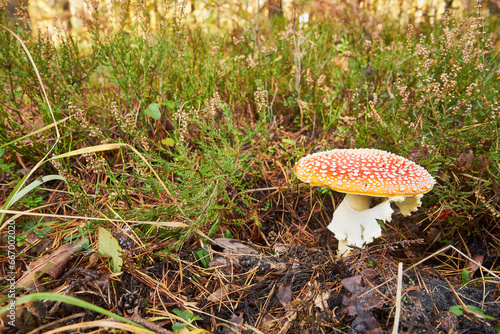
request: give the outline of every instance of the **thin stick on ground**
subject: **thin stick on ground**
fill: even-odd
[[[392,332],[392,334],[397,334],[398,332],[399,322],[401,311],[401,301],[402,289],[403,267],[403,263],[399,261],[398,268],[398,280],[397,284],[396,303],[396,308],[394,322],[394,326]]]

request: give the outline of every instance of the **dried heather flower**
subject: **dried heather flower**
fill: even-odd
[[[154,38],[152,34],[150,33],[147,34],[147,39],[149,48],[153,48],[154,44]]]
[[[101,170],[102,170],[106,163],[105,159],[102,157],[96,157],[94,154],[90,153],[85,153],[87,154],[82,154],[82,156],[86,161],[87,164],[86,167],[88,171],[93,173],[96,174]]]
[[[252,69],[253,68],[257,66],[258,64],[258,62],[256,62],[251,54],[246,58],[246,59],[248,66],[248,67]]]
[[[378,100],[378,98],[376,94],[374,92],[373,96],[373,100],[369,101],[369,105],[371,113],[371,116],[373,116],[377,122],[381,124],[384,128],[387,128],[388,127],[386,123],[384,122],[379,114],[376,109],[376,104]]]
[[[206,108],[207,106],[207,111],[209,116],[215,116],[217,111],[218,105],[219,107],[220,100],[219,96],[217,92],[214,92],[212,98],[206,100],[205,103]]]
[[[110,111],[113,118],[119,126],[120,130],[141,143],[141,147],[145,150],[149,150],[150,146],[146,136],[145,136],[144,132],[139,130],[136,123],[135,115],[138,110],[138,106],[124,115],[121,114],[116,103],[113,101],[110,107]]]
[[[467,87],[466,91],[466,95],[469,96],[473,95],[472,94],[473,89],[478,86],[477,85],[476,83],[472,83]]]
[[[216,56],[220,48],[218,43],[217,41],[214,41],[210,42],[210,55],[214,57]]]
[[[322,74],[317,80],[317,86],[321,86],[326,78],[326,75]]]
[[[412,43],[412,39],[414,32],[414,28],[412,24],[408,24],[406,38],[408,50],[409,49],[411,50],[413,45]]]
[[[189,122],[193,120],[200,119],[199,111],[192,106],[189,111],[185,111],[182,105],[173,115],[174,118],[177,119],[178,129],[179,138],[180,142],[185,143],[187,134],[188,134],[188,130]]]
[[[187,7],[188,1],[186,0],[177,0],[176,3],[176,9],[175,14],[174,16],[176,25],[180,24],[186,17],[188,13],[187,11]]]
[[[241,42],[245,40],[245,38],[246,37],[242,36],[239,38],[235,36],[232,37],[232,38],[234,45],[238,45]]]
[[[463,52],[463,59],[464,63],[467,63],[469,60],[470,53],[472,49],[473,43],[470,39],[465,45]]]
[[[86,118],[85,119],[83,111],[75,106],[70,102],[69,101],[68,109],[70,114],[73,114],[78,122],[82,129],[86,131],[89,131],[90,136],[96,138],[103,138],[104,136],[102,132],[99,128],[94,125],[90,124]]]
[[[491,201],[486,201],[485,197],[482,195],[476,190],[474,193],[476,196],[490,212],[494,217],[499,218],[500,216],[500,212],[493,207],[490,202]]]
[[[18,20],[19,21],[15,24],[19,26],[27,33],[30,29],[30,24],[28,8],[28,0],[20,0],[16,9],[14,16],[16,16]]]
[[[112,102],[111,105],[110,110],[113,117],[118,124],[121,130],[126,133],[131,134],[135,132],[136,130],[135,118],[133,112],[128,113],[123,116],[121,115],[117,106],[115,102]]]
[[[55,167],[59,174],[61,176],[66,178],[68,174],[67,173],[65,169],[63,167],[59,160],[55,159],[53,160],[51,160],[52,165]],[[56,155],[52,155],[53,158]]]
[[[310,72],[311,72],[309,67],[306,71],[305,78],[305,80],[308,85],[312,85],[314,81],[312,77]]]
[[[294,35],[294,32],[293,25],[291,22],[290,24],[286,26],[284,31],[280,31],[278,34],[279,39],[282,40],[287,40],[290,36]]]
[[[408,101],[410,93],[407,89],[408,87],[408,86],[403,84],[401,79],[399,78],[398,77],[397,84],[398,94],[399,94],[404,102]]]
[[[267,90],[266,90],[259,86],[255,92],[254,94],[255,102],[257,109],[257,114],[260,114],[267,106]]]

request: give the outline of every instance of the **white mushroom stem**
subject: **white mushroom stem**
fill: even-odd
[[[338,252],[339,255],[346,255],[350,248],[346,245],[352,245],[361,247],[366,243],[370,243],[376,238],[381,236],[381,227],[376,220],[387,221],[391,221],[391,217],[393,212],[390,203],[393,202],[399,207],[403,215],[408,216],[411,212],[416,210],[421,203],[420,199],[422,195],[407,197],[401,196],[391,197],[372,208],[369,207],[372,196],[352,194],[346,194],[345,198],[337,208],[333,216],[332,222],[328,225],[328,229],[333,232],[339,241]]]

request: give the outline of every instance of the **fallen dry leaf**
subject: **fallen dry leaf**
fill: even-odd
[[[477,264],[469,260],[466,267],[468,268],[469,272],[469,277],[470,275],[471,279],[474,273],[479,267],[479,265],[482,265],[484,258],[484,256],[482,255],[477,254],[473,256],[472,255],[472,260],[473,260],[479,264]]]
[[[227,265],[228,263],[227,259],[223,257],[219,256],[215,256],[214,255],[213,260],[212,259],[209,263],[209,267],[223,267]]]
[[[207,297],[207,300],[211,302],[218,302],[226,300],[229,300],[228,296],[231,292],[232,291],[237,288],[231,284],[226,284],[215,291]]]
[[[227,260],[226,262],[231,264],[240,269],[246,271],[256,270],[260,274],[272,269],[285,270],[286,268],[286,264],[278,262],[277,259],[271,256],[264,256],[256,249],[246,244],[239,240],[222,238],[217,238],[213,240],[217,245],[223,247],[223,252],[222,256],[225,256]],[[211,266],[219,264],[223,266],[218,269],[229,271],[230,267],[224,265],[222,259],[215,257],[210,263]]]
[[[88,243],[88,239],[86,238],[72,244],[66,244],[58,248],[54,252],[45,255],[30,264],[27,271],[25,273],[16,283],[16,288],[25,288],[34,283],[37,278],[39,273],[45,273],[55,278],[59,276],[63,270],[64,266],[75,253],[86,243]]]
[[[318,294],[314,300],[314,305],[320,309],[324,311],[325,311],[325,306],[328,307],[327,301],[330,297],[330,295],[331,295],[329,291],[323,291],[322,293]]]
[[[292,295],[291,286],[289,285],[280,285],[277,292],[277,297],[280,302],[284,308],[288,311],[292,311],[292,308],[290,307],[290,303],[292,299]]]
[[[276,244],[275,242],[274,248],[275,256],[278,257],[286,252],[290,247],[289,245],[277,242]]]
[[[471,150],[470,149],[468,153],[463,153],[457,158],[456,163],[457,166],[462,169],[465,170],[469,169],[472,164],[472,161],[474,157],[473,151]]]
[[[371,291],[365,294],[364,293],[372,289],[370,285],[365,280],[365,278],[369,280],[372,285],[376,285],[379,277],[378,273],[371,269],[362,270],[362,275],[358,275],[344,279],[341,282],[345,289],[352,293],[351,299],[344,296],[343,305],[347,307],[342,312],[356,318],[352,322],[351,327],[357,332],[371,334],[382,334],[382,329],[370,310],[383,305],[384,299],[374,290]]]
[[[242,333],[242,326],[244,321],[243,318],[242,314],[238,315],[240,316],[233,315],[229,320],[230,324],[231,323],[230,327],[225,327],[228,325],[224,325],[221,332],[223,334],[227,334]]]
[[[484,157],[483,155],[479,155],[478,160],[478,164],[479,172],[481,173],[485,171],[489,165],[489,159]]]
[[[333,61],[335,65],[340,67],[342,70],[347,71],[349,70],[349,67],[348,58],[343,56],[335,56],[333,60]]]
[[[239,240],[233,239],[221,238],[217,238],[213,240],[220,246],[224,248],[224,252],[229,253],[236,253],[240,255],[256,254],[260,253],[255,249],[245,244]]]

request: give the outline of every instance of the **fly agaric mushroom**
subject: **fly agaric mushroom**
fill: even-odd
[[[299,179],[312,185],[328,187],[336,191],[346,193],[345,197],[334,213],[332,221],[327,228],[334,233],[339,242],[338,251],[339,255],[345,255],[349,244],[360,247],[376,238],[381,236],[381,228],[376,220],[391,221],[393,210],[390,203],[394,202],[404,216],[408,216],[420,206],[423,194],[431,190],[435,183],[434,178],[422,167],[402,157],[385,151],[374,149],[335,149],[330,151],[320,152],[306,156],[298,161],[294,168],[295,173]],[[384,198],[382,202],[374,207],[370,207],[371,198]]]

